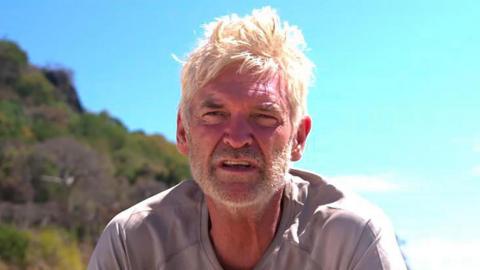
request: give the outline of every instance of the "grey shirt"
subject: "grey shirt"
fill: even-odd
[[[292,169],[287,178],[282,204],[282,213],[281,220],[273,240],[263,256],[254,269],[305,269],[344,270],[406,269],[392,228],[388,220],[380,210],[353,194],[345,194],[313,173]],[[88,269],[222,269],[216,257],[208,232],[209,217],[203,193],[195,181],[185,181],[170,189],[156,195],[118,214],[107,226],[101,236],[90,260]]]

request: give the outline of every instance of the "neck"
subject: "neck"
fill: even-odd
[[[283,188],[274,194],[272,198],[263,205],[249,208],[236,209],[233,211],[222,204],[216,202],[207,196],[206,200],[211,223],[210,234],[218,260],[224,269],[252,269],[259,261],[273,239],[280,219]]]

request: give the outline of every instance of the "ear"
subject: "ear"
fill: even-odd
[[[293,143],[291,155],[291,161],[297,161],[301,159],[306,142],[307,137],[311,129],[311,118],[308,116],[306,116],[301,119],[297,129],[296,132]]]
[[[176,145],[179,152],[185,155],[188,155],[189,150],[187,138],[186,131],[180,111],[177,114],[177,124],[176,139],[177,143]]]

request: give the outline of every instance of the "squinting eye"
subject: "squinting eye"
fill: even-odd
[[[263,114],[256,114],[258,115],[254,115],[254,119],[257,124],[261,126],[269,127],[273,127],[277,126],[279,122],[278,119],[272,116]]]
[[[224,112],[220,111],[210,111],[212,112],[207,112],[202,115],[202,120],[207,124],[217,124],[224,120],[226,115]]]

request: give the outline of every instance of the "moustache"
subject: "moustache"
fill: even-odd
[[[212,156],[212,160],[214,163],[226,159],[241,159],[254,160],[257,164],[262,165],[264,160],[262,154],[257,150],[251,147],[247,146],[242,148],[222,147],[218,147],[214,152]]]

